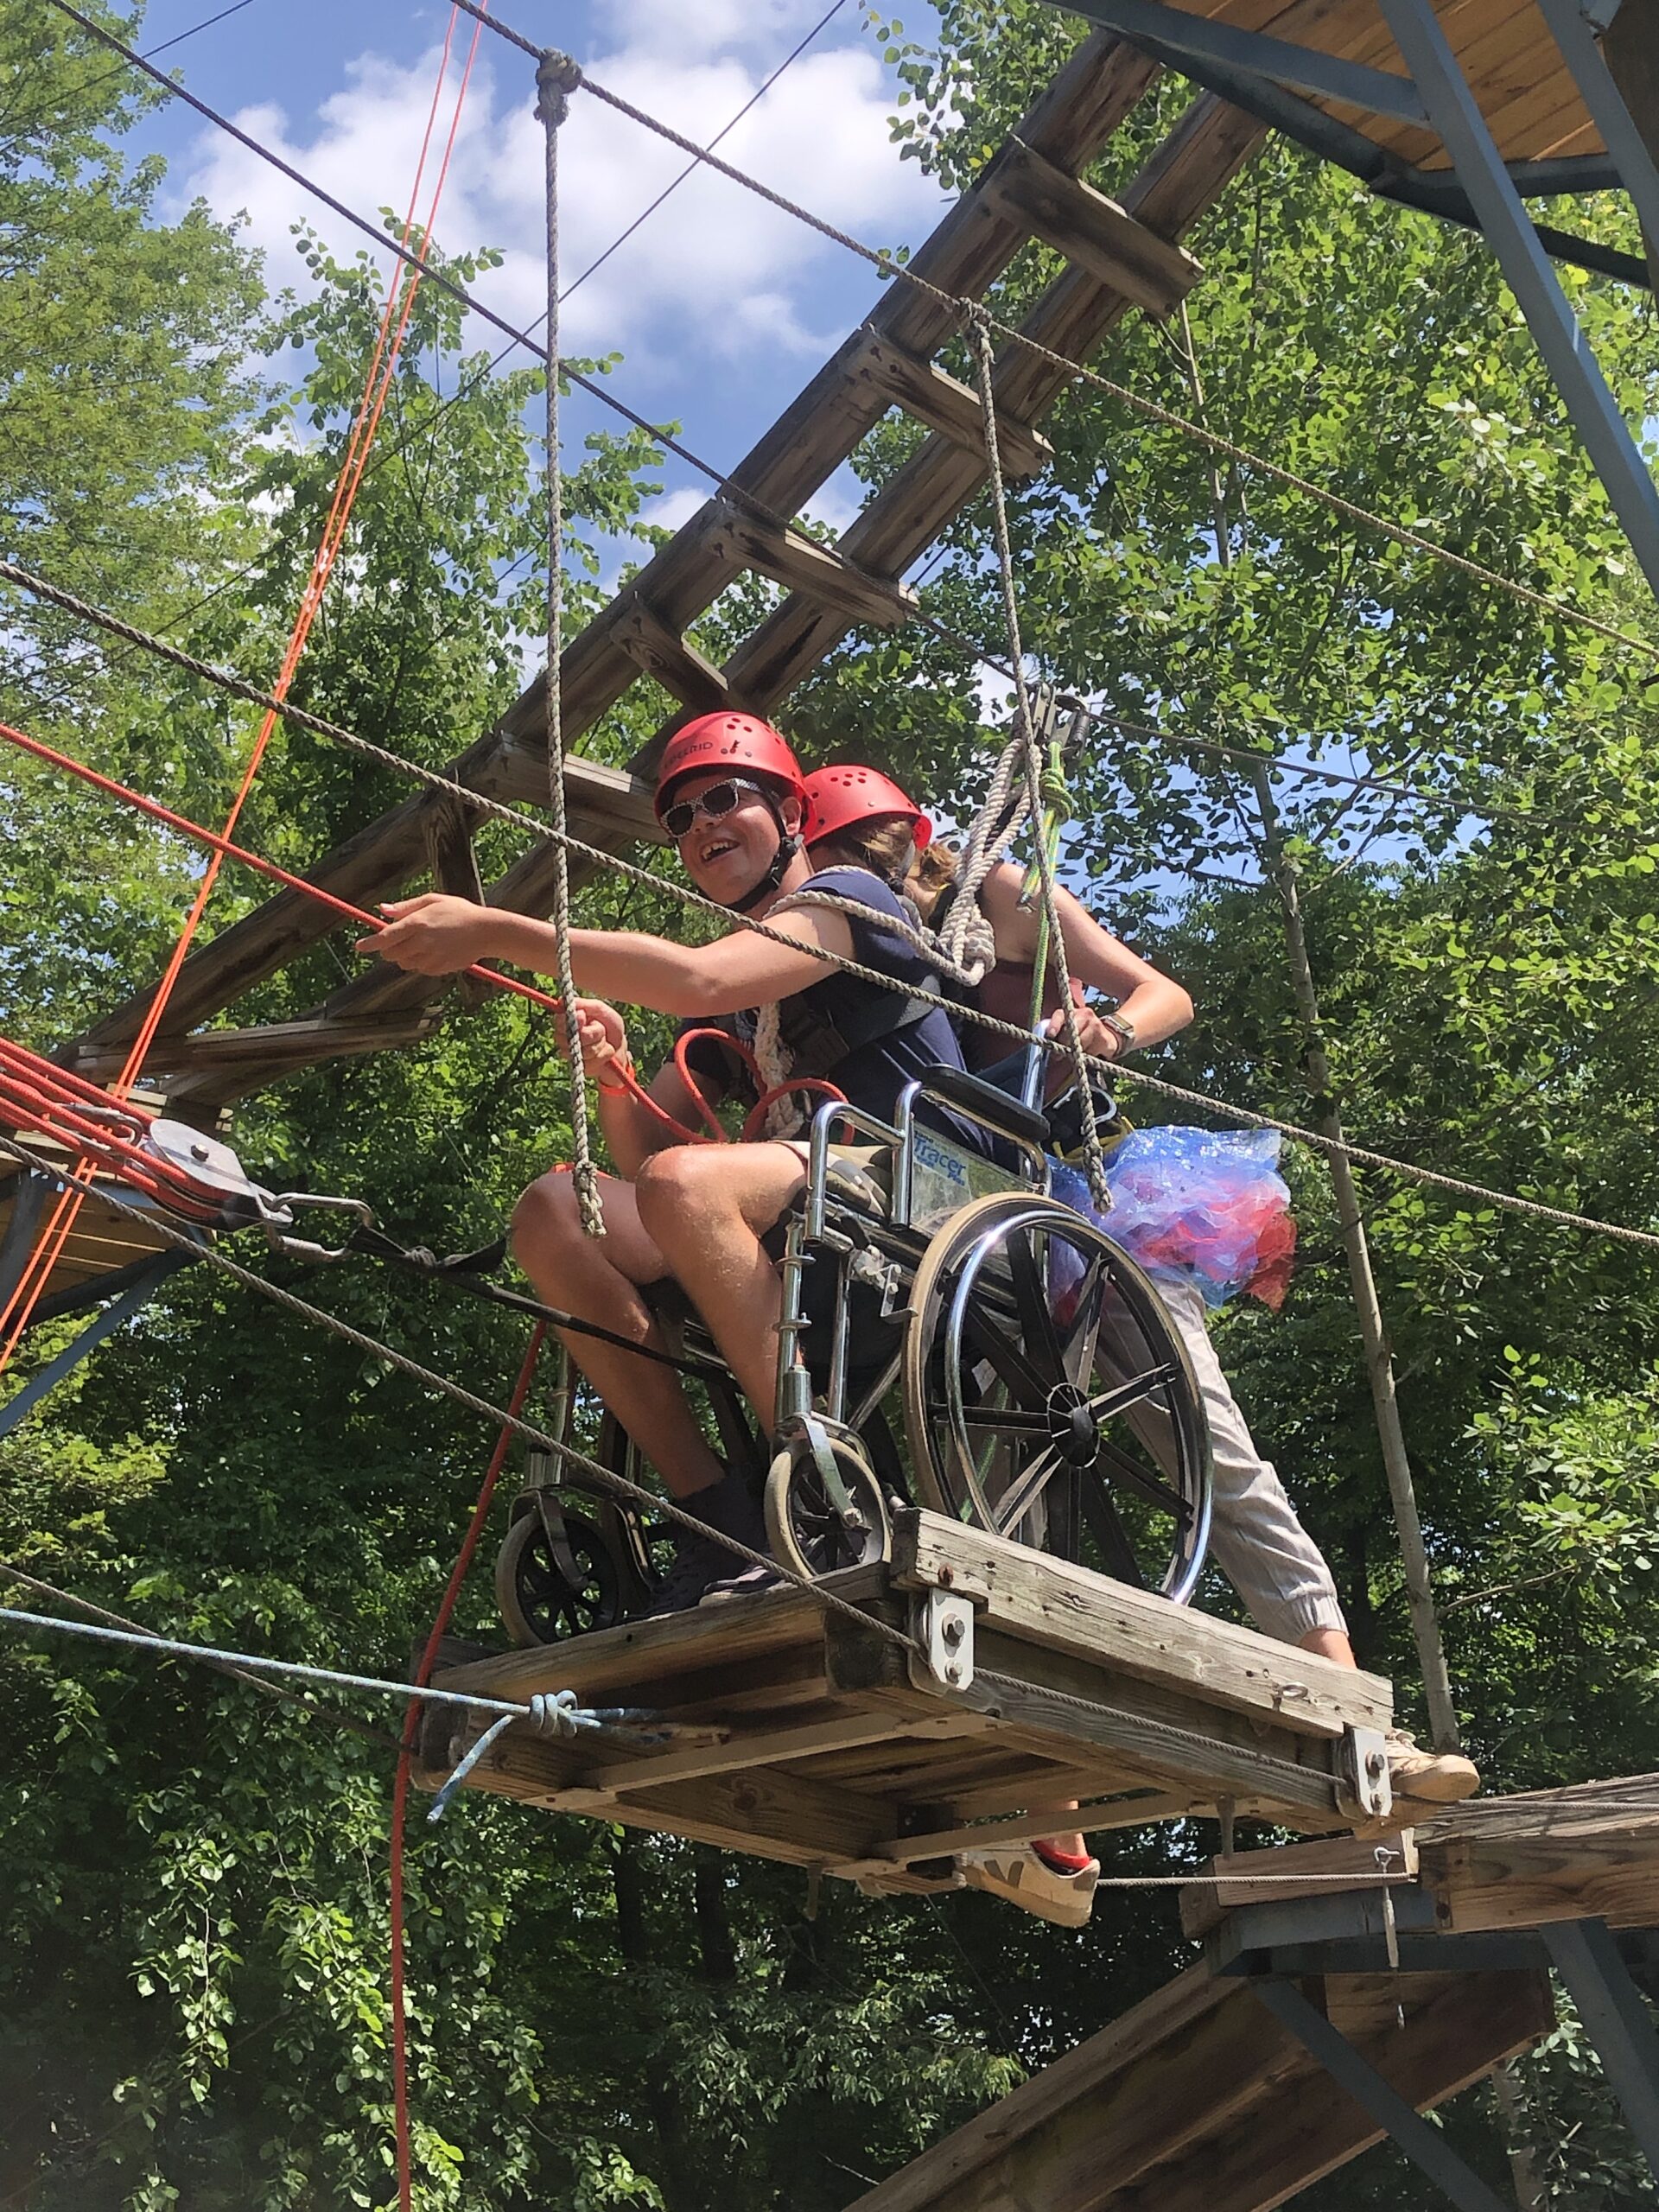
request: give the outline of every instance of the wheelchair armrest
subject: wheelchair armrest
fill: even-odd
[[[1043,1150],[1049,1147],[1050,1134],[1047,1116],[1001,1089],[964,1069],[940,1066],[930,1071],[922,1085],[925,1094],[960,1107],[998,1133]]]

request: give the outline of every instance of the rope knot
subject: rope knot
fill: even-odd
[[[551,48],[543,53],[537,72],[537,112],[543,121],[556,128],[566,119],[569,97],[583,82],[582,68],[574,58]]]
[[[580,1733],[582,1723],[577,1717],[582,1709],[575,1689],[565,1688],[550,1693],[531,1694],[529,1701],[531,1723],[542,1732],[572,1738]]]

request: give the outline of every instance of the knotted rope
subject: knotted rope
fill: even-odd
[[[1015,740],[1023,764],[1026,802],[1033,826],[1037,870],[1047,921],[1048,952],[1058,988],[1064,1029],[1077,1095],[1091,1194],[1100,1211],[1108,1212],[1112,1205],[1089,1078],[1090,1064],[1081,1039],[1057,899],[1052,857],[1042,831],[1044,766],[1039,756],[1027,689],[996,423],[991,318],[986,309],[976,306],[969,323],[984,428],[988,480],[1009,657],[1014,682]]]
[[[569,1058],[573,1179],[583,1233],[597,1239],[607,1234],[597,1170],[592,1157],[582,1044],[575,1013],[576,995],[570,948],[571,911],[566,815],[565,766],[562,725],[562,597],[563,499],[559,416],[560,378],[558,143],[570,95],[582,80],[580,68],[569,57],[550,49],[541,56],[537,71],[537,111],[544,129],[547,326],[546,409],[545,420],[548,533],[545,707],[550,813],[554,838],[554,890],[551,918],[556,933],[556,965]]]

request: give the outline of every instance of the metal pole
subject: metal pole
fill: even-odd
[[[1581,327],[1561,289],[1477,102],[1428,0],[1380,0],[1380,4],[1490,245],[1494,251],[1656,596],[1659,596],[1659,495],[1644,460],[1603,378]]]
[[[1387,2132],[1404,2153],[1428,2176],[1461,2212],[1510,2212],[1496,2192],[1464,2162],[1439,2129],[1430,2125],[1367,2061],[1292,1982],[1262,1980],[1247,1984],[1259,2000],[1310,2052],[1342,2089]]]
[[[1607,63],[1578,0],[1538,0],[1538,4],[1618,170],[1620,182],[1633,202],[1646,237],[1659,236],[1659,168]]]
[[[1328,1158],[1382,1453],[1399,1537],[1413,1630],[1423,1680],[1433,1749],[1449,1752],[1461,1747],[1455,1706],[1431,1587],[1427,1558],[1398,1405],[1391,1350],[1380,1304],[1357,1187],[1346,1154],[1338,1153]],[[1313,1099],[1313,1122],[1321,1132],[1340,1144],[1344,1134],[1331,1077],[1301,912],[1295,862],[1287,852],[1267,770],[1253,771],[1268,866],[1279,892],[1293,990],[1306,1033],[1306,1067]]]
[[[180,1255],[163,1254],[121,1295],[106,1306],[70,1344],[0,1408],[0,1440],[10,1435],[46,1395],[93,1351],[96,1347],[140,1310],[168,1276],[190,1262]]]
[[[1593,1918],[1544,1924],[1541,1932],[1552,1961],[1572,1997],[1628,2122],[1656,2177],[1659,2174],[1659,2044],[1652,2018],[1604,1921]]]

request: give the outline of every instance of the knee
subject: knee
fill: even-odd
[[[683,1241],[691,1224],[706,1221],[711,1212],[720,1211],[721,1196],[718,1160],[690,1146],[675,1146],[650,1155],[641,1165],[634,1183],[640,1222],[661,1249],[667,1250]]]
[[[572,1175],[568,1169],[558,1169],[541,1177],[524,1190],[515,1205],[510,1221],[510,1242],[515,1258],[528,1268],[537,1257],[564,1250],[582,1235]]]

